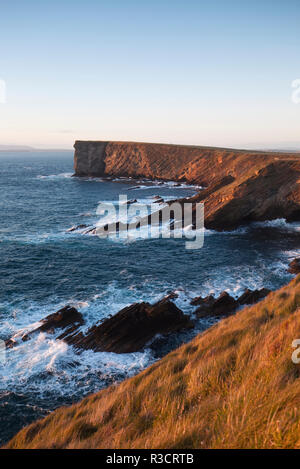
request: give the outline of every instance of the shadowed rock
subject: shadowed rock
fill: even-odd
[[[161,302],[166,302],[166,301],[178,298],[179,295],[174,291],[171,291],[171,292],[167,294],[164,298],[161,298],[163,299],[159,301]]]
[[[85,224],[80,224],[76,226],[73,226],[66,231],[68,232],[72,232],[82,229],[89,227]]]
[[[191,305],[198,306],[195,312],[199,318],[205,317],[216,316],[226,316],[233,313],[238,308],[242,305],[252,305],[266,297],[270,293],[270,289],[263,288],[262,289],[253,291],[247,288],[244,293],[236,300],[226,292],[222,292],[218,298],[214,298],[214,296],[210,295],[204,298],[200,297],[196,297],[191,301]]]
[[[295,258],[294,260],[289,263],[289,265],[288,272],[292,274],[296,274],[300,273],[300,258]]]
[[[48,316],[41,321],[41,325],[35,329],[23,335],[18,337],[18,334],[10,339],[6,341],[6,347],[11,348],[17,344],[19,337],[23,342],[30,340],[31,336],[37,333],[41,332],[54,333],[56,329],[67,329],[64,334],[69,334],[76,331],[84,322],[81,313],[77,311],[77,309],[68,305],[54,313]]]
[[[158,196],[155,196],[151,199],[153,199],[153,203],[163,203],[164,201],[164,200],[161,196],[157,195]]]
[[[42,325],[32,332],[36,332],[38,331],[52,333],[55,329],[60,328],[65,328],[77,324],[78,326],[84,323],[82,315],[76,308],[67,305],[55,313],[48,316],[42,320]]]
[[[263,289],[253,291],[249,289],[246,289],[244,293],[240,296],[238,300],[237,300],[240,305],[251,305],[256,303],[264,298],[269,294],[271,290],[265,288],[261,288]]]
[[[228,315],[232,313],[236,310],[238,305],[237,301],[226,292],[225,291],[220,294],[220,296],[216,299],[211,295],[203,299],[198,298],[197,302],[200,306],[196,311],[196,315],[200,318],[210,316],[219,316]]]
[[[119,353],[129,353],[139,351],[157,334],[166,334],[178,331],[183,328],[191,328],[193,325],[188,316],[183,314],[184,313],[171,302],[166,299],[153,305],[144,302],[134,304],[123,309],[114,316],[95,326],[88,330],[87,334],[77,333],[64,337],[65,341],[79,349],[90,349],[94,351],[103,351]]]

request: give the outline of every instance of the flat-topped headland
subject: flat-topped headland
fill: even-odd
[[[240,225],[253,221],[260,221],[284,218],[288,221],[300,221],[300,153],[288,153],[242,150],[236,149],[196,146],[129,142],[99,141],[76,141],[74,146],[75,150],[74,160],[75,176],[96,177],[126,177],[170,180],[200,185],[206,188],[193,198],[193,202],[205,202],[205,227],[220,230],[233,229]]]

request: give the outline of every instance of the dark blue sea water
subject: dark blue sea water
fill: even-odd
[[[76,306],[85,317],[86,327],[134,302],[143,300],[154,302],[175,289],[179,295],[176,305],[191,314],[190,299],[201,294],[219,293],[224,289],[234,295],[242,293],[245,288],[278,288],[292,277],[285,271],[288,260],[296,254],[299,248],[298,225],[287,225],[283,220],[259,224],[230,233],[205,232],[204,247],[199,250],[185,250],[185,239],[163,239],[120,241],[103,239],[79,233],[66,233],[71,226],[81,224],[94,224],[97,220],[96,210],[99,201],[117,201],[120,193],[142,201],[151,201],[154,195],[176,198],[195,194],[195,188],[132,182],[73,178],[73,152],[35,152],[31,153],[0,153],[0,339],[7,339],[20,331],[24,332],[45,316],[68,304]],[[115,380],[119,380],[142,369],[158,357],[149,348],[139,353],[120,355],[87,351],[78,356],[72,348],[46,334],[41,334],[30,341],[6,351],[6,359],[0,365],[0,441],[4,442],[24,425],[52,410],[59,405],[71,403]],[[208,327],[209,323],[202,321],[197,324],[196,332]],[[133,189],[138,184],[141,188]]]

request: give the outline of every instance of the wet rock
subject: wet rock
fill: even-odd
[[[16,344],[17,346],[17,341],[15,339],[11,338],[5,341],[5,347],[8,348],[13,348]]]
[[[16,346],[20,338],[24,342],[30,340],[32,335],[41,332],[54,333],[58,329],[66,329],[65,334],[68,334],[77,330],[84,322],[83,318],[80,312],[78,312],[76,308],[67,305],[55,313],[51,314],[45,318],[40,322],[40,326],[27,333],[22,335],[18,334],[6,341],[6,347],[11,348]]]
[[[295,258],[294,260],[289,263],[289,265],[288,272],[292,274],[296,274],[300,273],[300,258]]]
[[[135,187],[131,187],[126,190],[130,191],[128,190],[134,190],[139,189],[142,187],[140,186],[133,186]]]
[[[259,290],[254,290],[246,289],[244,293],[238,298],[238,303],[241,305],[246,305],[244,304],[250,305],[254,304],[266,297],[270,292],[271,290],[264,288],[263,288]]]
[[[130,205],[136,203],[137,203],[137,199],[130,199],[132,200],[128,200],[126,203],[126,205]]]
[[[164,199],[160,196],[156,195],[158,196],[155,196],[152,198],[155,204],[156,203],[164,203]]]
[[[197,303],[200,305],[195,312],[199,318],[210,316],[224,316],[228,315],[232,313],[236,310],[238,306],[238,302],[225,291],[220,294],[220,296],[216,299],[211,295],[205,298],[200,300],[200,296],[197,300]]]
[[[222,292],[218,298],[214,298],[214,296],[210,295],[204,298],[200,296],[193,299],[190,304],[198,307],[195,312],[199,318],[211,316],[225,316],[231,314],[237,310],[240,306],[245,305],[251,305],[256,303],[266,297],[270,293],[270,289],[263,288],[259,290],[254,290],[246,289],[244,293],[236,300],[226,292]]]
[[[67,305],[55,313],[52,314],[43,319],[40,327],[33,331],[34,332],[40,331],[43,332],[54,332],[55,329],[60,328],[65,328],[68,326],[78,325],[82,325],[84,321],[81,313],[77,311],[77,309],[68,305]]]
[[[68,232],[72,232],[76,231],[80,229],[83,229],[88,227],[88,225],[84,224],[80,224],[76,226],[73,226],[66,231]]]
[[[73,344],[77,349],[90,349],[94,351],[103,351],[119,353],[129,353],[139,351],[157,334],[168,334],[186,328],[192,328],[193,324],[188,316],[183,314],[184,313],[171,302],[167,300],[163,300],[153,305],[144,302],[134,304],[123,309],[111,318],[105,320],[104,322],[89,329],[86,335],[79,333],[71,334],[63,339],[69,344]]]
[[[97,229],[95,227],[91,227],[89,228],[82,233],[84,234],[95,235],[97,233]]]
[[[200,296],[195,298],[191,300],[190,304],[194,306],[197,306],[202,305],[208,303],[210,303],[216,299],[212,296],[214,295],[210,295],[204,298],[203,298]]]
[[[178,298],[179,295],[176,292],[172,291],[166,295],[161,301],[160,299],[160,302],[164,301],[164,302],[174,299]]]

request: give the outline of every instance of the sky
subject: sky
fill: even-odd
[[[0,0],[0,144],[32,145],[41,148],[71,148],[75,140],[125,140],[189,144],[247,148],[300,148],[300,99],[295,99],[296,88],[292,88],[292,82],[300,78],[300,0],[138,0],[31,0],[11,1]]]

